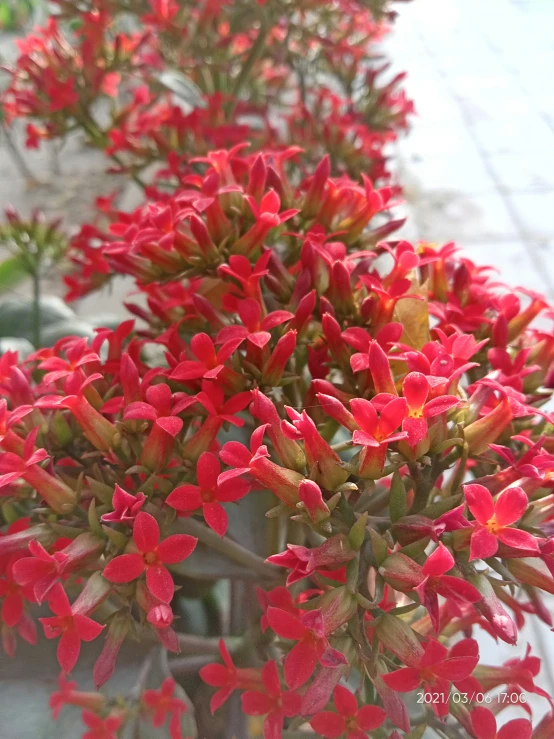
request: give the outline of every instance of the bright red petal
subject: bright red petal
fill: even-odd
[[[496,537],[484,528],[478,528],[472,535],[470,545],[470,560],[479,559],[485,559],[495,555],[498,549],[498,541]]]
[[[75,630],[69,630],[63,633],[58,644],[57,653],[58,662],[63,670],[68,674],[74,668],[79,656],[81,643],[79,636]]]
[[[253,691],[247,691],[241,695],[242,706],[244,713],[251,716],[264,715],[270,712],[273,706],[273,702],[271,698],[264,693]]]
[[[463,680],[471,674],[477,665],[478,657],[458,657],[448,658],[441,663],[434,666],[433,671],[438,677],[453,681]]]
[[[222,537],[225,535],[228,527],[228,517],[226,511],[220,503],[214,502],[216,503],[208,503],[203,505],[203,512],[205,520],[209,527]]]
[[[405,667],[390,673],[381,675],[382,679],[389,688],[398,692],[410,692],[416,689],[420,684],[419,672],[416,668]]]
[[[441,542],[437,548],[428,558],[423,566],[423,575],[434,577],[442,575],[450,570],[454,566],[455,562],[454,558],[449,550]]]
[[[500,526],[507,526],[514,523],[520,519],[526,511],[528,504],[528,498],[525,492],[518,486],[513,488],[509,488],[499,495],[496,501],[495,508],[495,519]]]
[[[537,552],[539,548],[536,538],[529,533],[525,531],[513,528],[503,528],[497,535],[500,541],[505,544],[516,549],[526,550],[532,552]]]
[[[523,718],[519,719],[515,719],[510,721],[498,730],[497,739],[531,739],[533,729],[531,723],[528,719]]]
[[[104,567],[103,576],[112,583],[126,583],[136,579],[141,575],[145,568],[144,558],[139,554],[124,554],[114,558]]]
[[[333,697],[335,706],[338,712],[343,716],[347,717],[355,715],[358,708],[357,700],[350,690],[338,684],[334,691]]]
[[[198,483],[201,488],[208,489],[215,488],[217,484],[217,479],[221,469],[220,463],[217,457],[212,453],[208,452],[204,452],[197,461],[197,470],[196,468]]]
[[[201,507],[203,502],[200,488],[198,486],[186,484],[175,488],[166,499],[166,504],[178,511],[192,511]]]
[[[175,564],[184,560],[194,551],[198,539],[190,535],[180,534],[169,536],[158,545],[158,554],[161,561],[166,564]]]
[[[160,536],[160,531],[159,526],[155,518],[146,512],[140,511],[136,516],[133,528],[133,538],[138,549],[142,552],[151,552],[157,548]]]
[[[346,731],[346,723],[343,717],[335,713],[329,711],[325,711],[318,714],[312,719],[309,721],[311,726],[317,734],[327,739],[337,739]]]
[[[471,512],[477,521],[484,524],[491,519],[495,512],[494,502],[491,494],[487,488],[479,484],[468,484],[463,488],[466,501]]]
[[[365,732],[373,730],[381,726],[386,717],[386,712],[380,707],[371,705],[367,705],[360,708],[357,714],[357,722],[359,727]]]
[[[146,579],[148,588],[152,594],[164,603],[169,603],[173,597],[174,591],[174,585],[172,577],[166,568],[161,566],[146,568]]]
[[[74,621],[75,629],[80,639],[86,642],[89,642],[97,638],[104,628],[104,625],[101,624],[88,617],[81,614],[76,614],[74,617]]]
[[[298,640],[303,637],[307,630],[303,623],[297,618],[291,614],[281,609],[268,607],[266,615],[269,625],[278,635],[286,639]]]
[[[301,641],[294,646],[287,656],[285,661],[284,668],[285,681],[291,690],[295,690],[305,684],[313,674],[317,663],[317,655],[314,647],[303,641]]]
[[[495,739],[497,731],[497,726],[494,714],[489,710],[478,705],[471,713],[471,718],[472,726],[476,739]]]
[[[418,372],[410,372],[405,378],[403,382],[403,395],[407,401],[410,409],[421,409],[425,403],[429,393],[429,382],[425,376]]]

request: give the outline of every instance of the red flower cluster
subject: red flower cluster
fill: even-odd
[[[9,121],[21,118],[27,121],[27,146],[36,148],[42,140],[62,137],[78,127],[93,146],[103,150],[113,163],[113,171],[126,172],[144,185],[147,167],[156,162],[161,168],[156,178],[157,184],[179,183],[190,157],[250,141],[258,148],[282,150],[291,145],[302,146],[311,162],[330,152],[338,173],[365,174],[375,179],[388,178],[387,147],[404,128],[414,107],[399,88],[403,73],[383,82],[388,65],[374,62],[374,48],[385,32],[386,0],[368,3],[361,0],[330,4],[301,0],[293,5],[279,0],[255,3],[241,0],[234,2],[181,3],[152,0],[141,4],[106,1],[76,4],[70,0],[56,0],[60,12],[43,27],[19,43],[20,55],[12,70],[12,81],[2,100]],[[101,114],[106,98],[110,101],[109,120]],[[216,50],[208,58],[205,49]]]
[[[43,128],[30,128],[30,137],[54,137],[77,125],[134,177],[155,160],[165,163],[146,204],[127,214],[103,200],[109,226],[84,225],[72,246],[71,298],[93,291],[115,274],[131,275],[144,301],[127,306],[135,318],[114,329],[98,328],[92,341],[70,336],[19,361],[10,351],[0,358],[1,632],[5,652],[14,657],[18,637],[37,643],[35,605],[50,609],[40,619],[46,638],[59,638],[60,690],[51,697],[55,717],[67,704],[82,708],[87,737],[114,737],[145,719],[179,739],[193,715],[171,676],[156,690],[145,690],[142,676],[134,693],[113,701],[98,692],[81,692],[67,677],[79,659],[81,643],[106,637],[92,673],[98,688],[111,677],[125,640],[158,641],[167,651],[193,650],[192,660],[169,661],[169,669],[198,672],[204,683],[217,689],[210,701],[216,720],[198,711],[201,732],[212,739],[237,712],[262,719],[265,739],[285,739],[289,731],[337,739],[398,738],[414,729],[403,694],[419,691],[423,698],[416,731],[486,739],[532,736],[531,714],[500,725],[501,701],[486,709],[498,688],[552,700],[537,683],[541,661],[530,653],[501,665],[480,665],[479,632],[513,645],[530,616],[554,626],[540,592],[554,593],[554,418],[544,406],[554,388],[554,313],[542,297],[520,288],[512,291],[454,247],[386,240],[401,223],[390,216],[396,189],[374,186],[368,176],[384,177],[383,146],[404,125],[408,106],[395,81],[376,92],[376,72],[367,61],[368,47],[384,30],[361,0],[234,2],[120,4],[118,0],[80,3],[76,47],[67,43],[56,22],[25,42],[5,102],[9,117],[33,116]],[[214,639],[179,632],[200,578],[204,594],[218,579],[234,581],[204,604],[217,635],[222,661],[214,661]],[[100,129],[92,113],[97,97],[117,93],[111,123]],[[121,10],[140,15],[142,32],[124,34],[116,21]],[[174,63],[202,88],[201,108],[186,77],[167,78],[170,49]],[[552,704],[533,737],[550,737],[554,720]],[[194,101],[185,111],[169,99],[164,84]],[[314,81],[333,77],[348,94],[333,93]],[[62,20],[77,12],[71,0],[58,0]],[[252,153],[243,142],[258,115]],[[206,685],[193,698],[204,708]],[[382,116],[375,133],[371,106]],[[245,29],[243,12],[258,14]]]
[[[266,738],[280,737],[288,722],[306,722],[321,736],[361,737],[382,725],[408,731],[409,717],[401,693],[419,690],[434,697],[427,707],[440,718],[453,714],[474,738],[494,730],[488,715],[452,695],[485,695],[499,686],[518,684],[537,694],[535,657],[501,669],[479,665],[478,628],[511,644],[531,613],[552,625],[539,591],[554,592],[552,485],[554,454],[551,415],[539,409],[553,384],[554,334],[533,326],[535,316],[552,317],[541,297],[521,290],[521,299],[451,248],[379,240],[395,224],[369,229],[390,201],[391,191],[330,177],[326,160],[295,186],[270,153],[243,157],[237,150],[210,152],[185,189],[122,218],[98,249],[109,268],[133,275],[149,299],[152,313],[132,308],[148,324],[139,329],[129,320],[115,330],[99,329],[93,342],[69,337],[17,364],[14,354],[2,358],[1,492],[26,514],[0,537],[2,618],[5,649],[13,654],[16,635],[35,641],[30,605],[46,601],[53,615],[41,619],[47,637],[59,637],[58,658],[67,673],[78,659],[80,643],[107,633],[95,670],[97,684],[110,678],[121,643],[132,633],[150,634],[171,651],[180,650],[173,610],[181,595],[174,585],[197,544],[276,584],[260,594],[261,627],[250,635],[267,662],[237,666],[222,642],[223,665],[211,664],[200,673],[217,690],[211,708],[219,711],[234,690],[241,690],[244,713],[264,717]],[[267,546],[268,563],[245,548],[230,515],[261,496],[269,490],[275,505],[255,526],[286,520],[288,535]],[[102,732],[126,719],[104,707],[96,712]],[[516,383],[506,362],[497,369],[503,352],[524,379]],[[507,585],[521,583],[527,599],[515,599]],[[439,637],[465,636],[448,650]],[[528,719],[518,719],[517,731],[528,731]],[[102,603],[112,614],[104,630]],[[363,686],[353,694],[344,683]]]

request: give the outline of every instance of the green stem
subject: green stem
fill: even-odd
[[[238,101],[238,97],[249,77],[254,66],[262,54],[264,49],[269,30],[269,24],[264,14],[262,13],[259,33],[239,74],[235,81],[231,91],[231,98],[225,107],[225,113],[227,120],[231,117]]]
[[[33,294],[32,311],[32,333],[34,346],[38,349],[41,345],[41,327],[40,304],[40,277],[38,265],[35,265],[32,275]]]
[[[265,562],[263,558],[254,553],[227,537],[221,537],[202,523],[191,518],[179,520],[177,525],[180,531],[195,536],[203,543],[237,563],[258,574],[273,581],[279,578],[282,574],[279,568]]]

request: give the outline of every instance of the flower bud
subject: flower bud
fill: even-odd
[[[412,559],[401,552],[395,552],[385,559],[379,568],[379,572],[383,577],[387,583],[400,592],[409,592],[413,590],[423,581],[424,577],[422,567]]]
[[[390,614],[383,614],[376,621],[375,632],[381,643],[401,660],[406,666],[415,666],[419,664],[424,651],[413,629],[400,618]]]
[[[313,481],[305,479],[300,482],[298,490],[300,499],[314,524],[318,524],[330,517],[330,511],[327,505],[324,501],[320,487]]]

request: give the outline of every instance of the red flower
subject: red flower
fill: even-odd
[[[262,677],[264,692],[248,690],[241,697],[242,707],[245,714],[253,716],[266,716],[264,723],[264,739],[281,739],[283,726],[285,717],[290,718],[296,716],[300,710],[302,700],[300,695],[293,692],[282,691],[276,663],[271,661],[266,663],[262,669]]]
[[[62,586],[58,584],[52,591],[48,603],[50,608],[56,615],[52,617],[38,618],[43,625],[45,636],[50,639],[61,637],[57,649],[57,656],[59,664],[66,673],[71,672],[78,660],[82,641],[88,642],[94,640],[105,627],[83,614],[74,611]]]
[[[105,568],[103,574],[106,579],[114,583],[125,583],[133,581],[146,571],[146,581],[150,592],[162,602],[169,603],[173,597],[174,589],[174,582],[169,572],[164,565],[177,563],[182,561],[190,555],[196,546],[197,538],[187,535],[173,535],[160,542],[160,530],[156,519],[150,514],[140,511],[136,517],[133,528],[133,544],[137,552],[123,554],[111,560]]]
[[[167,505],[181,512],[191,512],[201,508],[205,519],[209,526],[221,536],[224,536],[228,526],[228,516],[221,503],[238,500],[248,494],[251,486],[247,481],[239,478],[217,481],[221,471],[221,466],[217,457],[209,452],[204,452],[200,457],[197,463],[197,473],[198,485],[187,484],[175,488],[166,500]]]
[[[430,386],[428,378],[418,372],[410,372],[403,381],[403,395],[407,402],[407,415],[402,424],[402,429],[408,433],[407,442],[412,448],[425,438],[427,431],[427,419],[444,413],[461,403],[457,397],[450,395],[442,395],[427,401],[430,390]]]
[[[299,617],[279,608],[269,607],[266,614],[268,623],[275,633],[285,639],[298,641],[287,656],[284,665],[284,672],[287,685],[293,690],[298,688],[305,684],[312,675],[318,662],[324,666],[331,667],[337,667],[342,664],[348,664],[345,656],[330,645],[325,632],[325,626],[322,614],[319,609],[306,612]]]
[[[465,640],[464,651],[475,653],[464,655],[458,655],[455,648],[450,652],[439,642],[435,640],[429,640],[417,666],[409,666],[381,676],[386,685],[393,690],[400,692],[411,692],[423,684],[426,692],[431,692],[440,698],[432,701],[433,709],[439,716],[446,716],[449,711],[449,697],[450,683],[458,683],[468,678],[478,663],[479,658],[474,640]]]
[[[211,686],[220,688],[211,698],[210,707],[212,714],[226,702],[235,689],[243,689],[255,690],[262,687],[260,670],[253,668],[237,668],[234,664],[224,641],[220,639],[219,648],[224,664],[212,663],[205,666],[200,670],[200,676],[204,682]]]
[[[509,721],[498,730],[495,716],[491,711],[481,706],[476,706],[471,713],[471,721],[473,732],[475,739],[531,739],[533,729],[531,722],[527,719],[516,719]]]
[[[64,349],[67,360],[57,356],[50,357],[40,362],[39,369],[48,371],[43,380],[44,384],[49,384],[77,373],[84,380],[83,372],[81,368],[88,364],[95,363],[100,364],[100,358],[97,353],[91,351],[86,337],[68,344]]]
[[[271,337],[269,330],[281,324],[294,318],[294,314],[283,310],[273,311],[262,319],[262,313],[260,305],[256,300],[247,299],[238,302],[238,313],[243,325],[227,326],[219,332],[216,343],[223,343],[231,341],[242,343],[245,339],[261,349],[270,341]]]
[[[63,552],[55,552],[50,555],[38,541],[32,541],[29,545],[29,550],[33,557],[22,557],[14,563],[14,576],[19,585],[32,585],[34,598],[40,604],[58,581],[65,568],[69,556]]]
[[[482,596],[476,588],[464,579],[444,574],[454,567],[455,561],[451,552],[440,542],[438,547],[427,559],[422,568],[422,574],[426,577],[416,589],[422,603],[429,613],[435,632],[439,632],[439,620],[438,595],[457,601],[475,603],[481,600]]]
[[[144,493],[138,492],[136,496],[127,492],[116,483],[112,500],[113,511],[102,515],[101,520],[108,523],[115,523],[132,524],[137,514],[146,501],[146,497]]]
[[[311,575],[319,568],[336,568],[354,558],[357,554],[349,545],[345,536],[340,534],[331,537],[319,546],[311,549],[299,545],[287,544],[287,551],[269,557],[268,561],[278,566],[285,567],[291,571],[287,579],[287,587]]]
[[[81,739],[117,739],[117,733],[123,722],[122,716],[112,715],[103,719],[91,711],[84,710],[82,714],[82,719],[85,724],[90,730],[84,733]]]
[[[309,722],[313,729],[325,739],[336,739],[346,733],[346,739],[366,739],[368,732],[381,727],[387,713],[381,708],[373,705],[366,705],[359,708],[355,696],[346,688],[338,684],[333,693],[334,703],[338,713],[323,711],[318,714]]]
[[[499,495],[495,503],[489,490],[480,484],[469,484],[464,486],[464,494],[470,511],[476,519],[470,545],[470,559],[484,559],[496,555],[499,541],[508,546],[530,552],[539,552],[539,547],[537,541],[531,534],[522,530],[509,527],[523,516],[529,503],[526,493],[519,487],[509,488]]]
[[[49,456],[45,449],[39,449],[35,451],[34,447],[39,429],[35,428],[27,437],[25,441],[22,457],[17,454],[10,452],[6,452],[0,456],[0,488],[8,485],[17,480],[21,477],[25,479],[28,472],[41,462],[49,458]]]
[[[198,333],[190,340],[190,348],[197,360],[186,360],[179,363],[171,373],[170,378],[185,382],[201,378],[210,380],[218,377],[224,368],[224,364],[240,344],[241,340],[225,341],[220,350],[216,353],[214,344],[211,338],[205,333]]]
[[[169,727],[171,739],[182,739],[181,726],[181,715],[187,711],[187,707],[184,701],[174,696],[176,685],[175,681],[171,678],[166,678],[163,682],[159,690],[145,690],[142,695],[142,700],[147,709],[153,712],[152,723],[155,728],[161,727],[165,722],[168,716],[170,720]]]

